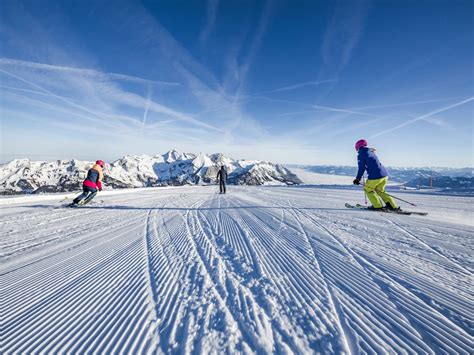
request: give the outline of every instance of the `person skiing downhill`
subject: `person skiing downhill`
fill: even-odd
[[[372,205],[368,208],[376,210],[379,209],[400,210],[391,196],[386,193],[385,189],[388,179],[388,174],[386,169],[380,162],[375,153],[375,149],[367,147],[368,144],[366,140],[360,139],[355,144],[355,148],[358,153],[358,170],[357,175],[352,184],[358,185],[365,171],[367,170],[368,178],[364,186],[364,189]],[[382,200],[387,205],[383,206]]]
[[[220,188],[220,192],[221,194],[225,194],[226,192],[226,187],[227,173],[223,164],[217,174],[217,178],[219,181]]]
[[[72,206],[80,204],[80,203],[85,204],[89,202],[94,198],[97,193],[97,190],[102,191],[102,187],[103,173],[102,169],[105,167],[105,162],[101,160],[97,160],[95,164],[88,171],[86,179],[83,182],[83,190],[82,194],[76,197],[73,201]]]

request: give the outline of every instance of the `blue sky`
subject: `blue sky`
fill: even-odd
[[[172,148],[192,152],[222,152],[235,158],[260,159],[282,163],[355,165],[354,141],[365,137],[378,151],[383,163],[390,166],[473,166],[473,119],[474,103],[473,54],[474,32],[472,1],[347,1],[247,1],[243,0],[173,1],[33,1],[5,0],[0,3],[0,38],[1,162],[26,157],[36,160],[76,159],[93,160],[100,158],[111,161],[127,154],[160,154]]]

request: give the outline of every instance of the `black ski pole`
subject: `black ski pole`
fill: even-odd
[[[385,192],[387,195],[395,199],[402,201],[411,205],[417,207],[417,205],[408,201],[405,200],[397,197],[393,195],[389,194]],[[362,184],[360,185],[365,187],[365,184]]]

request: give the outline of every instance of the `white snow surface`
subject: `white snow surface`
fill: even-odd
[[[334,175],[317,173],[313,172],[300,168],[293,168],[292,166],[291,171],[297,175],[304,184],[317,185],[352,185],[354,178],[350,176]]]
[[[317,185],[334,186],[338,185],[349,186],[353,185],[353,181],[356,176],[349,176],[330,174],[325,174],[309,171],[305,169],[292,167],[291,170],[292,173],[296,174],[303,184],[312,185]],[[398,186],[401,184],[393,181],[389,178],[388,183],[389,186]]]
[[[217,195],[215,187],[191,186],[113,191],[97,195],[94,204],[78,208],[63,207],[62,199],[72,195],[25,196],[1,200],[0,230],[1,234],[1,353],[128,353],[299,353],[473,353],[473,198],[404,194],[405,198],[419,204],[418,209],[429,212],[428,216],[406,216],[343,208],[345,202],[361,202],[361,191],[297,187],[229,187],[227,195]]]

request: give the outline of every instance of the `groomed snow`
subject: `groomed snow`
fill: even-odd
[[[425,217],[394,215],[343,208],[345,202],[363,202],[361,191],[297,187],[231,187],[226,195],[218,195],[215,187],[152,188],[99,194],[95,204],[76,209],[60,208],[62,196],[32,196],[2,200],[0,221],[1,235],[1,353],[204,353],[242,352],[247,353],[473,353],[473,288],[473,198],[402,194],[430,214]]]

